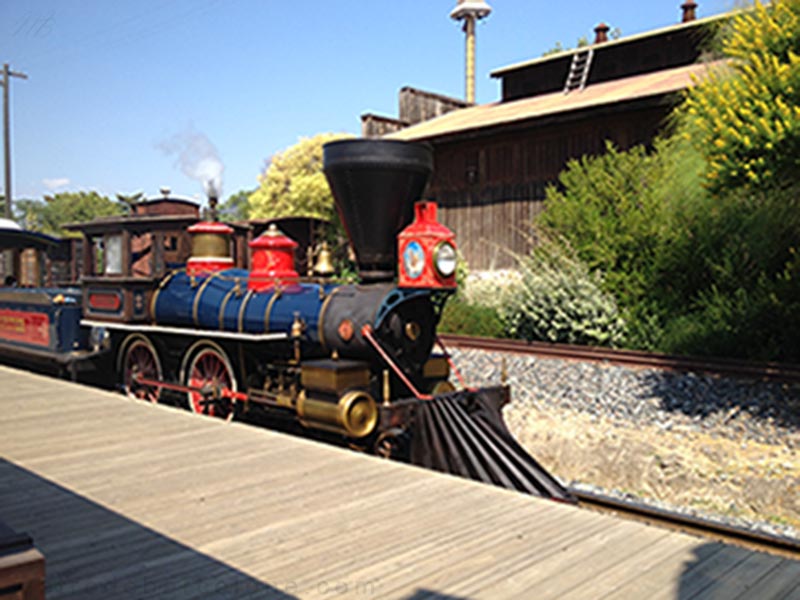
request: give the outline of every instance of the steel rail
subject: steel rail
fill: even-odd
[[[732,525],[647,505],[643,503],[623,500],[582,490],[571,489],[569,490],[578,500],[578,506],[598,512],[606,513],[693,535],[712,539],[751,550],[767,553],[800,561],[800,540],[751,530],[744,527]]]
[[[733,359],[691,357],[595,347],[475,337],[448,334],[439,336],[446,345],[458,348],[468,348],[487,351],[522,354],[547,358],[554,358],[577,361],[606,363],[637,368],[647,368],[688,372],[699,372],[715,375],[790,383],[800,383],[800,364],[768,362],[755,362]]]

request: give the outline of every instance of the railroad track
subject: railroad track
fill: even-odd
[[[785,383],[800,383],[800,365],[769,363],[757,363],[735,360],[707,359],[603,348],[481,338],[444,334],[441,339],[446,346],[500,353],[511,353],[566,360],[605,363],[638,368],[648,368],[686,372],[700,372],[712,375],[775,381]],[[800,560],[800,540],[756,531],[745,527],[735,526],[637,502],[629,501],[576,489],[569,489],[583,508],[608,513],[699,536],[755,550]]]
[[[541,357],[588,362],[601,362],[638,368],[650,368],[688,372],[699,372],[715,375],[743,378],[748,378],[786,383],[800,383],[800,365],[768,362],[754,362],[731,359],[715,359],[650,353],[641,351],[621,350],[607,348],[500,339],[482,338],[458,335],[441,335],[440,339],[447,346],[491,351],[532,355]]]
[[[628,501],[580,490],[570,489],[571,493],[576,496],[581,507],[591,510],[634,520],[738,546],[755,551],[764,552],[800,561],[800,541],[792,538],[759,532],[743,527],[735,526],[674,511],[667,510],[636,502]]]

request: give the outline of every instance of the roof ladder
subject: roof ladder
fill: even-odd
[[[589,75],[593,54],[593,49],[589,48],[588,50],[575,52],[573,55],[571,65],[564,86],[564,93],[566,94],[576,89],[581,90],[585,88]]]

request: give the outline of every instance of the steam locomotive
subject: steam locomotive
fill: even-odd
[[[84,269],[79,288],[6,289],[0,290],[0,353],[11,348],[35,360],[57,361],[75,371],[89,364],[115,374],[120,386],[132,397],[156,403],[177,394],[193,412],[227,419],[255,413],[290,422],[359,448],[440,470],[535,494],[570,501],[570,494],[512,439],[499,411],[510,395],[507,387],[456,390],[450,381],[453,364],[444,347],[437,343],[436,328],[447,298],[455,291],[456,251],[454,233],[438,222],[435,203],[419,201],[432,171],[432,151],[427,145],[365,139],[331,142],[324,147],[324,170],[358,264],[361,284],[336,284],[327,279],[324,260],[309,269],[310,277],[300,277],[293,258],[297,243],[273,226],[244,246],[242,228],[185,214],[147,214],[99,220],[72,226],[84,236],[81,250]]]

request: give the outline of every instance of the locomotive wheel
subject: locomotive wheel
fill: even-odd
[[[233,401],[222,396],[221,392],[226,389],[233,391],[238,391],[237,383],[233,368],[224,350],[217,345],[203,344],[199,348],[190,350],[187,354],[190,358],[183,377],[185,384],[194,388],[202,388],[204,392],[188,392],[187,397],[190,410],[197,413],[230,420],[233,416]]]
[[[151,341],[145,336],[136,334],[127,338],[123,344],[124,351],[117,371],[121,373],[122,384],[126,394],[132,398],[149,401],[155,403],[159,401],[161,389],[157,387],[142,385],[134,381],[134,375],[138,375],[144,378],[162,381],[163,377],[161,363],[157,352]]]
[[[373,448],[374,453],[379,456],[385,458],[398,458],[402,456],[404,450],[405,440],[405,431],[400,428],[391,428],[381,433],[375,442]]]

